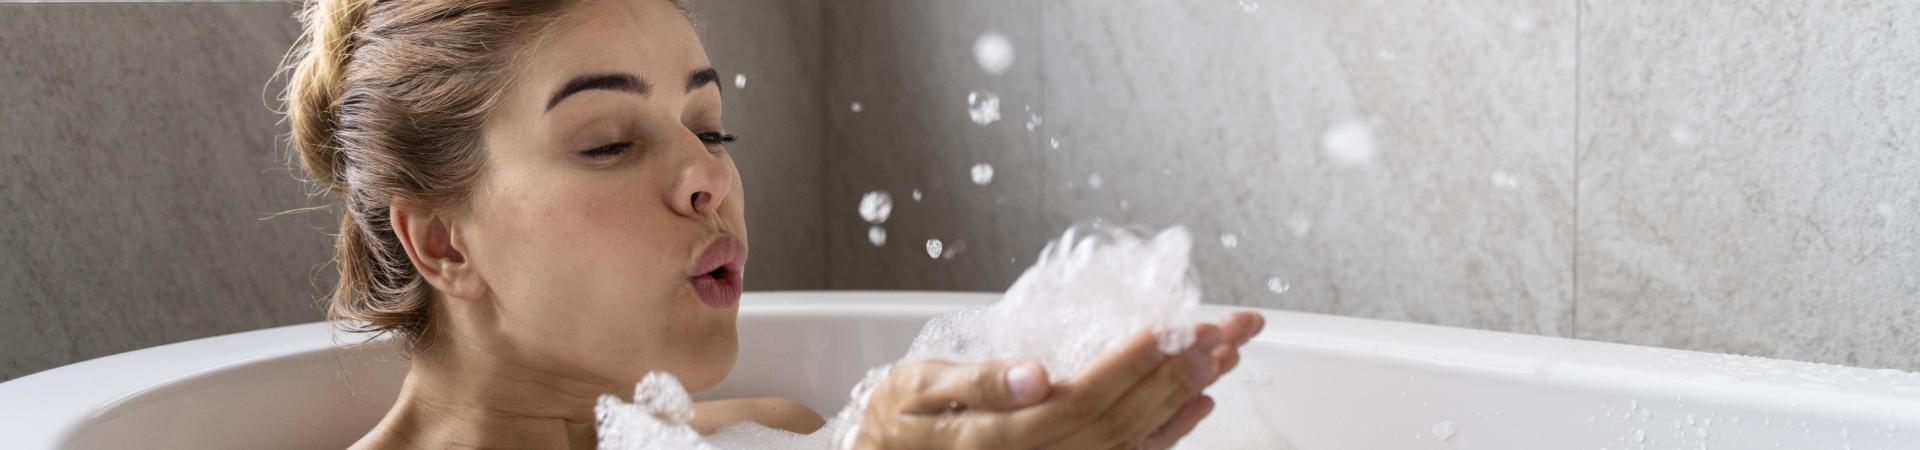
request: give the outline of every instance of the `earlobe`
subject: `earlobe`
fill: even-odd
[[[413,266],[422,279],[447,297],[474,300],[485,298],[485,285],[472,268],[471,261],[466,256],[451,218],[439,212],[421,207],[418,203],[397,198],[390,206],[390,215],[394,233],[403,245]]]

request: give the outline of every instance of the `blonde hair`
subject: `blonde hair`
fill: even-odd
[[[350,331],[398,334],[417,346],[430,325],[432,289],[418,274],[391,227],[389,208],[394,199],[403,198],[437,206],[464,200],[485,161],[479,130],[508,80],[519,53],[531,37],[559,19],[571,0],[317,0],[307,3],[300,15],[306,30],[289,54],[291,74],[284,98],[294,152],[309,181],[337,196],[343,206],[335,256],[339,279],[327,303],[328,319]]]

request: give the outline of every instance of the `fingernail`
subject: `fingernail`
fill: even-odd
[[[1006,377],[1009,389],[1015,402],[1022,405],[1039,400],[1046,392],[1047,382],[1041,375],[1036,363],[1023,363],[1008,370]]]

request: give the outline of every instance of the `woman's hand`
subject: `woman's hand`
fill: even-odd
[[[963,366],[941,361],[918,362],[897,367],[872,393],[854,443],[859,449],[932,448],[993,449],[1166,449],[1190,432],[1212,410],[1213,400],[1200,392],[1238,364],[1238,349],[1258,333],[1265,323],[1256,312],[1237,312],[1214,324],[1196,325],[1195,344],[1180,355],[1162,355],[1153,334],[1143,331],[1090,366],[1082,375],[1053,386],[1039,364],[998,361]]]

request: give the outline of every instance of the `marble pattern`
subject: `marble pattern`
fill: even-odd
[[[1914,239],[1920,228],[1920,136],[1913,131],[1920,118],[1920,83],[1920,3],[1888,1],[1816,3],[1781,1],[1738,2],[1585,1],[1582,6],[1580,100],[1579,337],[1873,367],[1920,369],[1919,336],[1909,330],[1920,322],[1920,240]]]
[[[1735,4],[1573,1],[1302,1],[1192,2],[1049,0],[1036,7],[985,4],[965,8],[928,1],[829,3],[834,104],[853,97],[908,98],[919,110],[894,109],[850,123],[840,111],[830,136],[832,288],[1002,289],[1041,242],[1071,224],[1097,219],[1156,227],[1186,223],[1202,240],[1197,263],[1214,302],[1869,366],[1920,369],[1906,325],[1915,319],[1915,184],[1908,180],[1920,161],[1900,124],[1913,124],[1914,6],[1884,0],[1820,6],[1780,1]],[[990,27],[1012,28],[1021,57],[1012,72],[1037,71],[1041,126],[1027,133],[1016,116],[984,132],[963,122],[952,93],[979,85],[964,39]],[[951,203],[896,209],[889,234],[1000,236],[1008,243],[936,266],[913,243],[890,251],[867,247],[852,206],[863,189],[934,185]],[[1018,160],[997,173],[1040,188],[1017,196],[952,185],[967,160]],[[1364,123],[1375,145],[1371,159],[1327,150],[1329,130]],[[1026,90],[1027,80],[987,79]],[[926,109],[928,90],[943,93]]]
[[[1386,3],[1271,4],[1251,14],[1226,4],[1089,0],[969,6],[961,14],[942,2],[838,2],[828,5],[834,103],[868,97],[869,113],[834,111],[831,214],[835,288],[1004,289],[1046,241],[1070,225],[1097,219],[1158,227],[1185,223],[1201,241],[1196,261],[1212,301],[1556,335],[1566,334],[1571,311],[1572,67],[1562,56],[1572,45],[1571,6],[1538,8],[1513,2],[1449,9],[1437,2],[1413,9]],[[1380,155],[1373,163],[1349,166],[1328,160],[1319,144],[1326,128],[1352,119],[1373,123]],[[861,191],[890,189],[897,203],[884,248],[870,246],[853,206]],[[997,78],[984,75],[971,58],[970,39],[991,28],[1012,36],[1018,56],[1010,73]],[[1001,92],[1004,120],[983,128],[967,122],[959,93],[985,85]],[[952,261],[929,261],[919,244],[920,236],[969,235],[969,252]],[[979,160],[996,161],[996,180],[984,188],[966,184],[964,166]],[[927,186],[928,201],[908,204],[900,193],[915,186]],[[1495,186],[1493,174],[1511,174],[1518,186]],[[1403,35],[1371,34],[1383,26],[1416,31]],[[1525,31],[1507,25],[1515,16],[1534,21]],[[1283,295],[1268,290],[1274,276],[1289,286]],[[1233,250],[1217,244],[1229,232],[1239,243]]]

